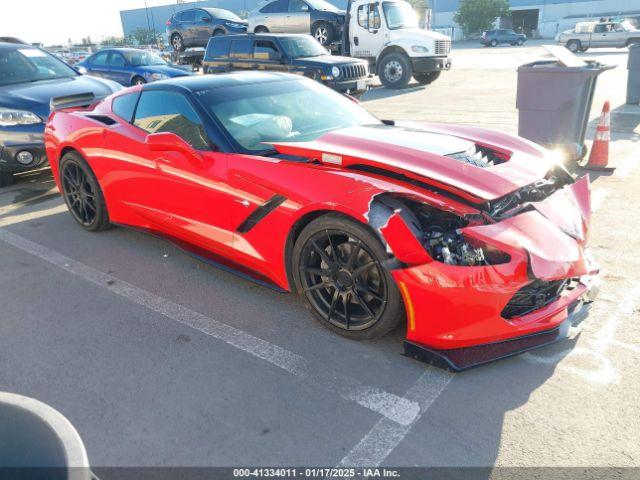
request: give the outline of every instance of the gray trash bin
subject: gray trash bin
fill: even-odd
[[[640,43],[629,46],[628,62],[627,66],[628,72],[626,103],[636,105],[640,104]]]
[[[519,122],[518,135],[550,148],[563,150],[571,159],[578,160],[586,154],[586,148],[584,144],[585,134],[598,75],[604,71],[615,67],[604,65],[594,61],[585,62],[585,66],[575,67],[568,67],[555,60],[544,60],[522,65],[518,69],[517,98],[516,106],[519,111]]]

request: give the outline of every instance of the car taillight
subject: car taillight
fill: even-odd
[[[166,26],[170,26],[171,24],[171,20],[167,20],[166,22]]]

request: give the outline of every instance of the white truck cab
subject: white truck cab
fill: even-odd
[[[429,84],[439,77],[441,71],[450,69],[451,63],[449,56],[451,48],[451,38],[439,33],[418,28],[417,17],[411,5],[403,0],[350,0],[347,15],[348,26],[345,36],[349,55],[369,60],[372,72],[376,72],[385,86],[392,88],[404,88],[413,76],[422,85]]]

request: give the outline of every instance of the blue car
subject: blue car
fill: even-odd
[[[121,86],[108,80],[98,79],[83,75],[54,56],[43,50],[17,41],[0,42],[0,187],[11,184],[14,179],[13,173],[27,171],[47,165],[43,139],[45,124],[50,112],[50,102],[52,98],[83,94],[91,94],[97,98],[105,97],[121,89]]]
[[[192,75],[192,73],[178,66],[170,64],[155,53],[139,49],[127,48],[103,49],[76,65],[79,71],[94,76],[109,79],[125,86],[138,85],[171,78]]]

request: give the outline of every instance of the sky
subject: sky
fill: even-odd
[[[145,0],[0,0],[0,31],[2,36],[14,36],[30,43],[40,42],[46,45],[67,43],[69,38],[78,43],[85,37],[90,36],[92,40],[99,40],[106,36],[122,36],[122,31],[119,12],[126,9],[144,8]],[[175,0],[147,0],[147,6],[164,5],[177,2]]]

